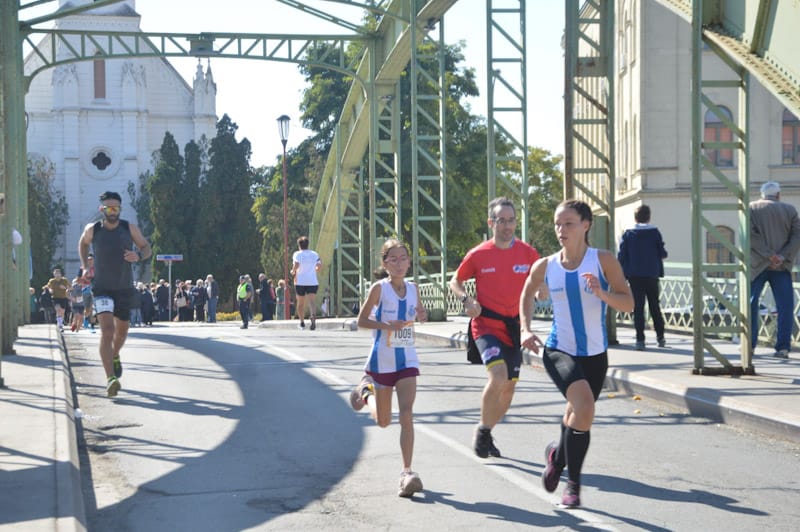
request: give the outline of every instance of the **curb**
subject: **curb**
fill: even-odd
[[[725,396],[711,389],[703,388],[689,390],[685,387],[631,373],[623,367],[609,367],[604,387],[612,391],[621,391],[630,395],[641,395],[689,411],[691,415],[708,419],[714,422],[726,424],[764,433],[774,437],[800,443],[800,426],[793,420],[782,418],[773,411],[761,412],[756,408],[734,397]],[[466,334],[461,331],[448,337],[427,333],[417,333],[417,337],[432,344],[466,350]],[[524,349],[523,353],[524,363],[543,366],[541,356]]]
[[[56,530],[66,532],[86,532],[86,517],[83,497],[77,439],[76,423],[72,389],[72,378],[66,345],[55,328],[51,327],[51,336],[55,330],[56,338],[50,337],[50,353],[56,369],[53,373],[55,442],[56,482]],[[58,356],[53,352],[58,349]]]
[[[643,376],[631,375],[625,368],[609,368],[605,385],[613,390],[621,390],[626,393],[642,395],[681,408],[687,409],[692,415],[708,419],[712,421],[757,431],[800,444],[800,425],[791,420],[775,417],[777,412],[762,412],[734,397],[726,397],[713,390],[698,388],[690,391],[684,387],[654,380]]]

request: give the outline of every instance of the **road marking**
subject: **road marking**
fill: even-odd
[[[553,504],[553,494],[547,492],[536,482],[532,482],[527,478],[504,467],[492,467],[504,465],[503,463],[487,461],[476,456],[472,449],[424,424],[415,423],[414,430],[426,435],[465,457],[485,466],[495,474],[528,493],[549,504]],[[318,367],[312,362],[287,349],[274,345],[269,347],[271,353],[276,352],[295,362],[300,362],[307,366],[305,371],[317,376],[321,382],[338,386],[353,386],[353,384],[323,368]],[[581,509],[569,509],[564,511],[599,530],[616,531],[616,527],[606,521],[603,516],[595,514],[591,510]],[[349,405],[349,391],[341,397]],[[553,505],[554,511],[557,511],[557,506]]]

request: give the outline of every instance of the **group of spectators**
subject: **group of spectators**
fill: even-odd
[[[131,326],[152,325],[153,321],[169,321],[174,319],[185,322],[200,322],[215,323],[217,319],[217,305],[219,298],[219,286],[213,275],[208,274],[205,280],[199,277],[196,281],[188,280],[176,280],[174,290],[170,289],[169,283],[164,279],[148,284],[140,282],[136,286],[139,297],[139,307],[132,306],[131,319]]]

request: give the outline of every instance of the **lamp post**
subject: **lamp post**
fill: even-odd
[[[287,187],[286,156],[286,146],[288,138],[290,117],[287,115],[282,115],[277,119],[279,128],[279,133],[283,148],[282,170],[283,194],[283,237],[284,259],[284,320],[290,320],[290,296],[288,276],[289,276],[288,239],[288,217],[287,208],[288,204]]]

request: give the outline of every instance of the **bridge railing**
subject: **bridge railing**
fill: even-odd
[[[693,326],[693,292],[690,263],[665,263],[665,271],[669,273],[661,281],[660,302],[667,330],[674,332],[692,334]],[[765,289],[762,295],[760,309],[759,342],[768,345],[774,344],[777,319],[774,301],[770,289]],[[735,317],[726,309],[726,305],[719,305],[709,299],[705,299],[703,312],[704,322],[717,325],[734,323]],[[418,287],[421,300],[429,310],[440,306],[437,286],[422,284]],[[800,345],[800,283],[794,282],[794,322],[792,341],[793,345]],[[730,278],[712,278],[711,283],[735,305],[736,279]],[[463,315],[463,305],[453,294],[448,293],[446,297],[447,307],[445,311],[447,315]],[[536,303],[533,317],[546,320],[552,318],[552,310],[549,300]],[[617,323],[624,326],[633,326],[633,313],[617,313]],[[469,294],[475,295],[474,279],[464,283]],[[452,273],[448,273],[448,280],[452,277]],[[650,324],[648,312],[647,319]]]

